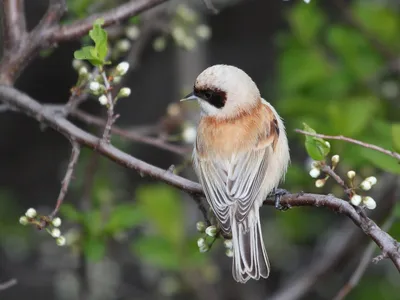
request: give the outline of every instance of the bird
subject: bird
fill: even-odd
[[[246,72],[235,66],[223,64],[216,64],[207,68],[199,74],[195,80],[192,92],[180,101],[197,100],[200,107],[200,119],[197,128],[192,157],[193,168],[203,189],[207,201],[218,221],[220,230],[224,233],[232,236],[232,275],[235,282],[245,283],[250,279],[268,278],[270,271],[270,265],[263,239],[260,221],[259,210],[267,196],[276,191],[275,204],[277,208],[283,208],[278,201],[285,192],[279,193],[277,187],[284,179],[290,160],[289,148],[284,123],[273,106],[262,97],[256,84]]]

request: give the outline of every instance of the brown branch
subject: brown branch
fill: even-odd
[[[11,49],[15,46],[18,45],[25,36],[26,32],[26,25],[24,5],[24,0],[3,0],[0,4],[0,11],[2,11],[2,28],[4,45],[3,45],[5,52],[9,51]]]
[[[17,284],[17,280],[13,278],[14,279],[11,279],[5,282],[1,283],[0,284],[0,291],[5,290]]]
[[[311,133],[303,130],[297,129],[295,129],[295,131],[302,134],[316,137],[326,139],[336,140],[340,140],[359,145],[360,146],[377,151],[378,151],[387,155],[395,158],[400,161],[400,154],[396,152],[388,150],[378,146],[371,144],[366,143],[361,141],[346,137],[341,135],[335,136],[327,135],[323,134]]]
[[[132,130],[126,130],[116,126],[111,127],[111,132],[121,137],[131,141],[138,142],[145,144],[151,145],[161,149],[166,150],[179,155],[184,155],[188,154],[190,149],[171,144],[167,142],[163,139],[159,138],[148,137],[136,132]],[[80,110],[71,111],[71,115],[84,122],[89,125],[104,126],[106,122],[102,119],[98,117],[91,115]]]
[[[365,250],[362,256],[358,266],[352,275],[350,279],[342,288],[334,298],[334,300],[340,300],[344,299],[350,292],[359,282],[366,271],[371,262],[376,247],[375,243],[371,241]],[[396,218],[393,213],[383,225],[381,230],[388,231],[392,225]]]
[[[80,38],[86,34],[92,27],[94,21],[98,18],[103,18],[105,22],[104,26],[108,26],[124,20],[169,0],[133,0],[119,6],[118,7],[102,13],[92,15],[85,19],[74,22],[71,24],[62,26],[57,24],[67,8],[65,0],[51,0],[47,12],[40,22],[28,36],[24,38],[24,42],[14,47],[4,56],[0,62],[0,84],[12,85],[29,61],[35,57],[42,48],[48,47],[57,42]]]
[[[127,18],[138,15],[142,12],[169,0],[132,0],[127,3],[121,5],[115,8],[105,12],[92,15],[82,20],[74,22],[70,24],[62,26],[56,26],[48,29],[46,33],[46,38],[51,42],[59,42],[79,38],[85,35],[92,27],[95,20],[99,18],[104,19],[104,27],[118,23]]]
[[[63,202],[68,190],[73,174],[75,167],[80,155],[80,145],[75,141],[73,137],[71,137],[71,140],[72,150],[70,158],[66,172],[64,177],[59,195],[57,199],[56,206],[52,213],[49,215],[50,219],[53,219],[57,214]]]
[[[75,142],[94,150],[118,164],[125,167],[135,170],[143,175],[147,175],[155,179],[162,181],[183,191],[189,194],[194,195],[204,196],[201,186],[199,184],[152,165],[133,157],[109,144],[99,143],[100,139],[82,130],[69,121],[61,114],[55,114],[54,110],[50,109],[34,100],[25,94],[9,86],[0,86],[0,100],[9,105],[15,107],[21,112],[34,118],[50,126],[70,139],[74,139]],[[382,252],[390,258],[400,272],[400,256],[399,243],[387,233],[381,230],[377,224],[365,216],[360,215],[352,205],[348,202],[330,195],[306,194],[289,194],[282,196],[281,204],[285,206],[305,206],[326,207],[333,211],[343,214],[350,218],[368,236],[381,248]],[[274,199],[267,199],[263,204],[270,205],[274,205]],[[200,197],[194,197],[197,203]]]

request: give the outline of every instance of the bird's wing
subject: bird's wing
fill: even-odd
[[[279,135],[279,131],[276,121],[272,120],[265,128],[265,133],[259,137],[258,143],[249,148],[250,150],[235,154],[230,159],[222,160],[217,160],[210,157],[199,157],[194,154],[194,161],[199,179],[203,187],[207,200],[218,218],[224,231],[230,231],[229,212],[231,207],[236,205],[235,216],[237,221],[242,222],[248,214],[255,200],[266,195],[262,191],[262,185],[267,172],[269,156],[273,153],[273,149]]]

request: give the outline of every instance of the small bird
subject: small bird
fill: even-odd
[[[261,98],[260,92],[253,80],[242,70],[234,66],[219,64],[205,69],[195,80],[193,92],[181,100],[198,100],[201,110],[201,117],[197,130],[197,134],[193,152],[193,166],[203,188],[207,201],[217,218],[222,232],[232,235],[233,253],[232,271],[233,277],[237,282],[245,283],[251,278],[256,280],[269,277],[270,266],[263,240],[260,222],[259,209],[269,194],[275,191],[286,172],[290,159],[288,143],[283,122],[271,104]],[[277,193],[275,198],[277,209],[280,205],[279,201],[281,194]]]

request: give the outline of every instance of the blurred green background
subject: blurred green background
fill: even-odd
[[[67,239],[67,246],[58,248],[49,234],[18,224],[18,219],[31,206],[44,215],[52,210],[69,157],[69,144],[59,135],[20,115],[9,113],[1,115],[0,124],[2,166],[0,170],[0,282],[16,277],[19,284],[0,293],[0,299],[42,298],[47,299],[272,299],[332,299],[347,282],[356,268],[370,240],[345,216],[320,208],[294,208],[282,213],[266,206],[261,209],[264,237],[272,267],[271,278],[242,285],[234,282],[231,275],[231,259],[227,257],[221,240],[217,239],[208,253],[200,253],[196,242],[203,234],[196,231],[196,223],[203,220],[196,204],[190,197],[175,189],[124,169],[86,149],[82,152],[69,192],[60,212],[62,233]],[[177,105],[178,98],[190,89],[197,74],[212,63],[236,64],[253,77],[266,99],[273,104],[284,119],[290,142],[292,161],[283,187],[292,192],[308,191],[346,198],[341,188],[330,179],[323,188],[315,188],[315,180],[308,175],[311,163],[304,147],[304,136],[293,131],[305,122],[320,133],[347,136],[399,152],[400,96],[400,65],[399,61],[400,5],[396,0],[312,1],[309,5],[302,1],[213,1],[221,13],[214,15],[199,1],[172,1],[150,12],[109,29],[113,64],[126,59],[133,69],[124,84],[132,89],[132,96],[117,103],[118,126],[138,131],[147,129],[184,148],[192,146],[182,134],[188,126],[194,126],[198,119],[198,107]],[[376,176],[379,182],[372,190],[364,193],[373,197],[379,206],[368,213],[379,225],[395,213],[399,218],[400,166],[395,159],[375,151],[340,141],[330,141],[332,154],[341,155],[337,171],[345,177],[347,171],[356,170],[358,183],[368,176]],[[89,41],[85,38],[42,53],[22,75],[16,86],[41,102],[64,103],[77,79],[77,72],[72,68],[73,52]],[[369,264],[365,275],[346,299],[397,299],[400,291],[399,275],[392,262],[385,260],[377,264]],[[166,169],[173,163],[182,176],[196,180],[186,156],[178,155],[122,139],[114,134],[113,143],[128,153]],[[69,10],[65,22],[116,6],[123,1],[68,0]],[[34,26],[46,7],[46,1],[26,2],[29,26]],[[92,97],[81,108],[93,114],[103,115],[104,110]],[[395,239],[400,239],[400,222],[396,219],[389,231]],[[99,128],[76,121],[79,125],[99,135]],[[132,51],[140,42],[141,55],[132,55]],[[127,50],[121,49],[121,41],[130,41]]]

